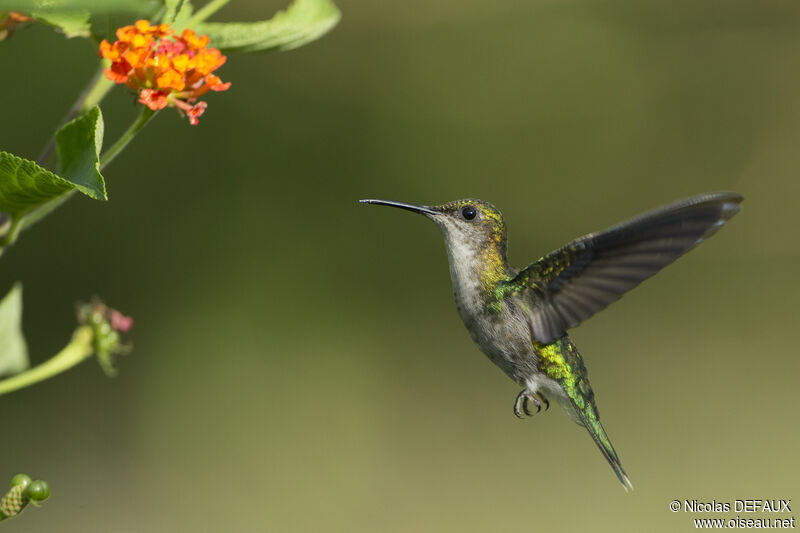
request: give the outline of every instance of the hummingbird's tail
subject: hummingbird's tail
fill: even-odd
[[[614,449],[601,423],[586,369],[579,353],[567,335],[550,344],[534,344],[539,360],[539,371],[558,383],[553,389],[557,392],[556,396],[569,416],[578,423],[586,428],[612,468],[626,491],[632,490],[633,486],[628,478]]]
[[[584,425],[611,467],[614,471],[626,492],[633,490],[633,486],[623,468],[615,450],[608,437],[594,410],[585,413],[581,413],[580,417]]]

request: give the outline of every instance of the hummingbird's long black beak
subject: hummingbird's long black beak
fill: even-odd
[[[412,204],[376,199],[361,199],[360,203],[391,206],[400,208],[427,215],[433,215],[440,214],[439,212],[427,206],[416,205]]]

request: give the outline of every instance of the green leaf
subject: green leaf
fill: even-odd
[[[91,175],[77,185],[41,167],[35,163],[0,150],[0,251],[7,245],[14,242],[22,221],[29,225],[66,199],[65,194],[76,188],[96,199],[101,192],[104,199],[104,184],[101,188],[91,181]],[[97,137],[95,133],[90,140],[92,148],[96,150]],[[41,208],[38,213],[33,210],[37,208]]]
[[[99,155],[103,144],[104,124],[102,114],[99,107],[95,106],[82,116],[75,119],[62,127],[56,134],[56,149],[59,159],[59,175],[71,182],[83,193],[95,199],[102,200],[107,200],[107,196],[103,177],[99,171]]]
[[[284,11],[278,12],[272,19],[258,22],[228,23],[201,23],[194,28],[197,34],[210,37],[210,45],[224,52],[250,52],[272,50],[287,50],[295,48],[319,38],[335,26],[342,14],[331,0],[296,0]]]
[[[28,368],[29,364],[27,346],[21,330],[22,306],[22,287],[20,283],[16,283],[9,292],[0,302],[0,375],[17,374]]]
[[[6,152],[0,152],[0,212],[8,213],[12,218],[12,224],[16,224],[22,216],[31,210],[61,195],[75,187],[72,183],[39,166],[35,163]]]
[[[191,18],[193,11],[193,6],[189,0],[165,0],[166,12],[163,21],[169,25],[178,32],[183,29],[186,22]]]
[[[42,7],[44,8],[33,10],[30,15],[38,21],[55,27],[61,31],[67,38],[78,37],[87,37],[91,35],[90,22],[90,12],[78,9]]]

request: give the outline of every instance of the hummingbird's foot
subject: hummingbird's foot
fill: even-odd
[[[537,398],[536,394],[524,388],[517,396],[514,407],[514,412],[517,417],[521,419],[524,418],[523,412],[525,416],[531,416],[534,414],[529,411],[528,406],[529,401],[537,408],[537,413],[541,411],[541,404]],[[546,405],[546,409],[549,408],[549,403],[542,395],[541,397]]]

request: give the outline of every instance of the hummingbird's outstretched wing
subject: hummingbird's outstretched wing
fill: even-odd
[[[541,343],[548,343],[562,336],[565,332],[618,299],[625,293],[666,266],[710,236],[739,211],[739,204],[743,199],[740,195],[726,191],[695,196],[646,213],[598,233],[586,235],[543,257],[522,270],[508,285],[517,289],[527,288],[532,294],[531,324],[534,338]]]

